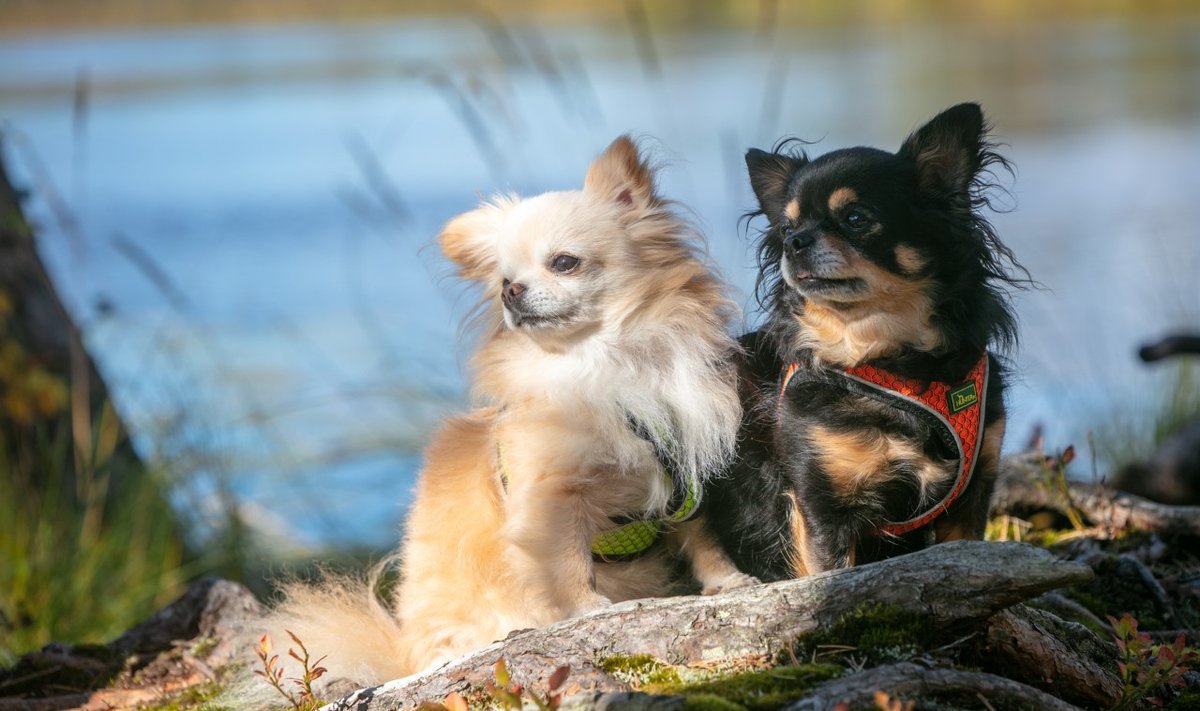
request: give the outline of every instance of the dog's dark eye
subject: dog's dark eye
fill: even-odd
[[[861,231],[871,224],[870,216],[863,210],[856,208],[852,208],[844,214],[842,219],[846,226],[855,231]]]
[[[567,254],[560,254],[553,257],[550,264],[550,268],[556,272],[567,273],[572,271],[577,268],[580,262],[580,258]]]

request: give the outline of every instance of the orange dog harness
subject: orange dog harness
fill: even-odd
[[[926,511],[902,522],[886,523],[880,527],[880,533],[899,535],[921,528],[941,515],[965,490],[971,479],[982,442],[984,410],[989,369],[989,357],[985,352],[969,373],[966,381],[956,385],[940,382],[926,382],[899,376],[886,370],[869,365],[862,365],[844,370],[828,371],[840,375],[847,384],[856,384],[870,392],[900,400],[907,409],[917,408],[933,417],[942,427],[958,453],[959,470],[953,486],[942,499]],[[793,361],[785,370],[780,391],[781,400],[790,382],[801,366]]]

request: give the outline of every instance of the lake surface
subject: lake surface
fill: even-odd
[[[1175,328],[1200,326],[1200,25],[1194,16],[1117,21],[794,28],[766,35],[752,28],[662,30],[643,36],[618,23],[483,22],[472,18],[0,34],[0,114],[12,171],[29,189],[45,255],[144,453],[163,458],[180,480],[178,503],[204,523],[216,481],[229,480],[250,518],[275,541],[298,549],[328,544],[391,545],[410,495],[422,444],[441,416],[465,407],[466,343],[458,324],[473,302],[431,243],[440,225],[484,196],[508,190],[527,193],[578,186],[590,159],[620,132],[648,138],[664,160],[663,192],[688,206],[710,240],[711,254],[746,306],[746,328],[756,323],[753,253],[737,219],[753,204],[740,158],[748,146],[768,147],[785,134],[818,141],[811,153],[859,143],[894,148],[920,121],[961,100],[981,100],[1018,171],[997,230],[1045,289],[1018,296],[1021,330],[1008,448],[1017,448],[1039,421],[1051,446],[1086,445],[1087,434],[1143,424],[1175,380],[1174,367],[1141,367],[1133,357],[1137,344]]]

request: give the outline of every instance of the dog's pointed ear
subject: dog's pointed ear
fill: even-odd
[[[504,215],[513,203],[508,200],[498,200],[454,217],[444,226],[437,239],[444,254],[457,265],[459,275],[467,279],[486,281],[494,276],[497,268],[496,251],[497,232]]]
[[[640,154],[637,146],[628,135],[622,135],[613,141],[590,166],[584,182],[584,191],[605,200],[609,200],[631,208],[647,209],[662,206],[662,199],[657,195],[654,182],[655,170]]]
[[[925,195],[942,196],[961,195],[967,191],[982,164],[987,128],[981,108],[977,103],[963,103],[947,109],[913,132],[904,142],[898,154],[915,162],[920,192]]]
[[[803,156],[793,156],[751,148],[746,152],[745,159],[752,189],[758,200],[761,210],[773,222],[782,211],[787,195],[788,187],[796,170],[807,162]]]

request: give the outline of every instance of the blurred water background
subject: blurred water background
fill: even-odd
[[[1045,289],[1018,296],[1022,337],[1007,448],[1018,449],[1035,423],[1044,423],[1049,446],[1086,445],[1093,431],[1102,470],[1126,436],[1135,437],[1179,380],[1177,369],[1137,364],[1136,345],[1172,329],[1200,327],[1200,14],[1192,3],[982,3],[690,2],[428,4],[357,2],[51,2],[0,0],[0,115],[6,161],[26,189],[46,259],[144,454],[171,472],[175,500],[201,538],[220,511],[218,491],[228,485],[243,515],[279,552],[301,554],[332,545],[383,550],[395,543],[427,435],[443,415],[466,407],[465,344],[457,325],[472,304],[431,242],[444,221],[497,191],[535,192],[579,186],[589,160],[620,132],[647,137],[667,164],[662,191],[689,207],[710,240],[711,254],[746,306],[746,328],[759,321],[751,291],[757,268],[739,217],[753,205],[741,158],[747,147],[768,147],[785,134],[818,141],[811,153],[857,144],[896,148],[908,131],[944,107],[965,100],[981,101],[1017,170],[997,230]]]

